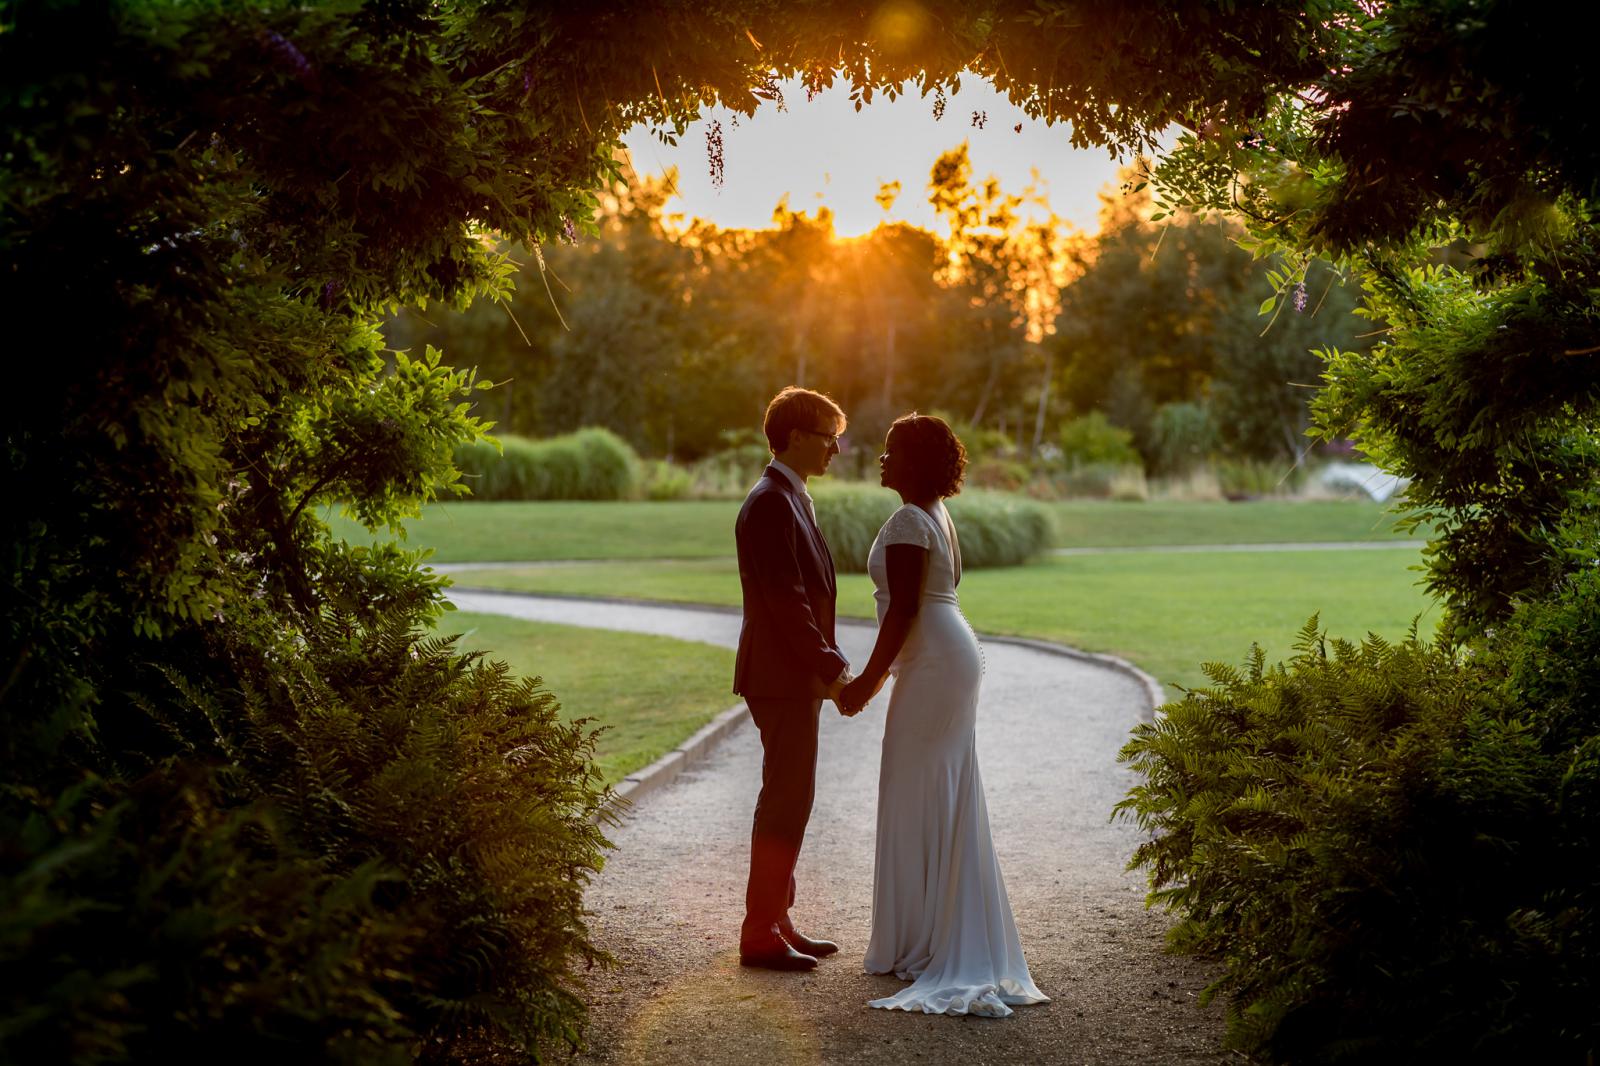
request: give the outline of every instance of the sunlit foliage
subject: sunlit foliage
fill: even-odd
[[[470,1056],[476,1039],[536,1053],[581,1037],[580,967],[601,959],[583,925],[580,884],[601,858],[589,738],[558,720],[547,697],[417,634],[439,611],[439,588],[412,558],[331,543],[316,505],[342,499],[371,524],[394,520],[457,484],[453,448],[482,434],[469,356],[386,353],[377,322],[397,307],[503,298],[515,268],[501,250],[518,241],[537,265],[545,247],[593,230],[597,194],[614,183],[620,133],[642,120],[673,136],[712,101],[750,114],[779,77],[848,84],[861,103],[901,87],[956,104],[960,77],[983,76],[1079,143],[1146,152],[1174,122],[1194,131],[1157,179],[1165,204],[1241,212],[1290,300],[1315,254],[1359,275],[1392,333],[1370,356],[1338,354],[1323,420],[1420,483],[1416,499],[1444,528],[1432,574],[1466,636],[1506,618],[1535,650],[1568,657],[1592,647],[1560,633],[1577,566],[1593,556],[1591,505],[1596,352],[1591,211],[1596,169],[1589,26],[1511,2],[1101,4],[930,0],[895,5],[719,0],[662,4],[10,2],[0,6],[0,263],[7,321],[24,337],[6,393],[3,826],[7,986],[27,996],[0,1031],[8,1059],[87,1062],[220,1057],[244,1047],[351,1062]],[[1591,803],[1593,698],[1576,689],[1574,724],[1540,738],[1536,758],[1493,764],[1527,768],[1531,809],[1548,810],[1547,767],[1562,766],[1560,803]],[[797,219],[768,267],[804,299],[811,234]],[[815,339],[838,325],[818,307],[775,353],[806,377]],[[1554,945],[1593,914],[1586,902],[1560,927],[1531,919],[1516,929]],[[1423,265],[1446,242],[1475,265],[1468,281]],[[1577,969],[1575,1003],[1593,1002],[1592,969]],[[1315,990],[1337,1004],[1354,990],[1335,981]]]

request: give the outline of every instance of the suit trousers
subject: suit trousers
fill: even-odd
[[[760,937],[772,923],[788,924],[788,910],[795,900],[794,871],[814,800],[821,698],[750,698],[746,701],[761,737],[763,749],[762,784],[754,815],[743,938]]]

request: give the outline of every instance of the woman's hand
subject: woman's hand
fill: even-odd
[[[881,680],[875,685],[869,677],[863,676],[853,680],[844,687],[837,702],[842,715],[852,717],[860,712],[881,687]]]

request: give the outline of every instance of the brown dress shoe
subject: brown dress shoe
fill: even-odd
[[[827,940],[812,939],[799,933],[791,925],[787,926],[779,925],[778,930],[783,939],[796,950],[810,956],[819,958],[836,953],[839,949],[837,944]]]
[[[817,966],[817,957],[796,950],[779,933],[775,924],[765,931],[765,935],[751,939],[742,939],[740,947],[740,966],[786,971],[798,971],[809,970]]]

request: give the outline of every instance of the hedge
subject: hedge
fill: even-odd
[[[612,500],[633,498],[642,482],[642,463],[631,447],[617,435],[604,428],[587,428],[572,434],[539,440],[509,435],[499,437],[499,446],[480,440],[458,447],[454,459],[477,500]]]
[[[1018,565],[1046,551],[1051,541],[1051,523],[1046,509],[1031,500],[976,491],[948,499],[946,505],[956,526],[964,569]],[[881,526],[901,503],[895,493],[886,489],[855,485],[827,485],[813,491],[819,525],[828,542],[837,569],[842,572],[865,572],[868,552]]]

